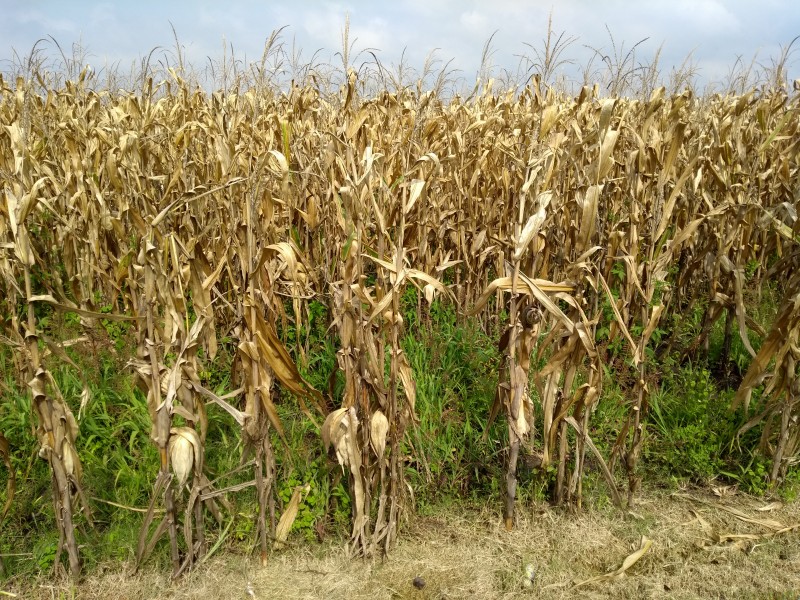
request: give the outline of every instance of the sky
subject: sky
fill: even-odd
[[[317,60],[336,62],[345,18],[349,14],[351,41],[355,40],[355,50],[371,49],[387,68],[404,57],[409,64],[419,69],[432,49],[438,57],[466,81],[475,82],[484,45],[493,33],[495,73],[517,71],[521,54],[533,55],[532,48],[542,49],[550,13],[555,31],[575,40],[563,54],[576,62],[562,67],[567,76],[578,77],[579,67],[598,51],[610,56],[614,53],[610,31],[618,53],[624,54],[637,42],[649,38],[636,47],[636,62],[649,62],[660,48],[661,73],[681,64],[690,54],[701,86],[727,79],[738,57],[748,65],[753,58],[765,66],[800,33],[800,3],[796,0],[640,0],[636,2],[617,0],[441,0],[347,1],[257,0],[205,2],[130,0],[122,2],[94,2],[87,0],[0,0],[0,71],[8,71],[15,56],[26,56],[39,38],[48,40],[43,49],[57,57],[51,36],[67,51],[79,40],[88,53],[87,61],[97,71],[110,64],[126,69],[156,47],[155,58],[175,49],[173,26],[188,61],[200,69],[223,56],[223,47],[231,48],[244,64],[259,59],[269,32],[284,26],[282,41],[302,51],[301,58],[308,61],[317,50]],[[791,58],[790,79],[800,77],[800,39]],[[359,61],[371,59],[371,54],[360,54]]]

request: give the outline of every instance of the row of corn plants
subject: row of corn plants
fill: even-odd
[[[417,424],[415,372],[399,343],[405,331],[400,299],[415,287],[419,314],[437,298],[498,335],[497,393],[484,425],[499,417],[507,422],[504,512],[506,527],[513,528],[519,455],[534,456],[540,469],[556,468],[555,501],[580,507],[587,452],[600,467],[614,503],[621,507],[635,502],[651,391],[660,379],[649,358],[660,352],[703,353],[714,325],[724,319],[727,345],[736,334],[751,357],[731,408],[743,414],[741,431],[762,430],[759,451],[771,460],[770,482],[777,486],[800,453],[798,350],[800,321],[800,223],[797,218],[800,97],[779,89],[702,97],[657,89],[646,99],[603,97],[595,85],[568,97],[533,81],[522,91],[495,91],[490,80],[466,100],[405,89],[366,96],[354,70],[336,92],[295,84],[285,91],[243,86],[206,94],[174,73],[162,82],[145,79],[136,94],[99,89],[86,72],[60,86],[42,86],[43,78],[0,80],[0,287],[3,342],[13,348],[15,377],[30,388],[40,455],[50,465],[60,547],[74,576],[81,571],[75,519],[91,524],[92,506],[84,493],[76,405],[92,407],[87,387],[81,396],[64,397],[51,371],[101,330],[100,320],[128,323],[137,341],[127,363],[147,401],[159,460],[135,558],[144,562],[166,536],[174,576],[209,553],[206,524],[229,513],[226,497],[250,486],[258,491],[257,539],[265,562],[271,545],[284,542],[306,490],[299,485],[282,509],[276,502],[276,461],[288,444],[277,406],[290,399],[320,432],[321,447],[346,473],[353,509],[348,550],[356,557],[384,553],[395,543],[408,492],[405,471]],[[312,302],[326,306],[343,391],[317,390],[300,375],[307,359],[299,333],[289,345],[285,333],[310,330]],[[223,475],[210,482],[206,470],[207,405],[217,404],[241,431],[242,463],[253,479],[228,486]],[[609,367],[626,386],[626,422],[605,456],[590,437],[592,416],[603,397],[603,372]],[[46,310],[75,315],[84,334],[74,339],[51,339],[41,321]],[[214,391],[205,377],[223,342],[235,356],[228,391]],[[778,313],[766,329],[746,310],[768,285],[779,291]],[[692,306],[703,306],[702,326],[687,344],[675,322]],[[9,461],[16,446],[0,434],[0,455],[9,467],[6,500],[11,503],[16,485]]]

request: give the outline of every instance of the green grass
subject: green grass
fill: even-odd
[[[438,301],[418,315],[416,292],[412,289],[402,298],[406,329],[401,343],[416,377],[418,426],[408,428],[404,448],[406,473],[418,514],[446,505],[498,503],[504,488],[506,424],[499,417],[484,438],[484,428],[495,393],[500,359],[496,344],[497,331],[488,336],[475,319],[463,319],[449,303]],[[51,358],[50,367],[68,404],[77,416],[84,384],[91,396],[81,415],[78,449],[84,468],[84,484],[96,525],[91,528],[81,516],[76,523],[86,570],[109,559],[128,560],[137,541],[143,514],[136,511],[147,506],[158,467],[157,451],[150,438],[150,420],[144,395],[135,387],[132,373],[125,368],[128,329],[106,329],[108,340],[94,344],[90,352],[68,351],[79,370]],[[711,332],[709,354],[697,363],[681,362],[677,356],[648,355],[648,372],[654,373],[643,458],[645,485],[672,488],[689,484],[726,483],[755,494],[766,493],[767,462],[758,451],[760,427],[736,437],[743,416],[728,411],[732,391],[717,374],[724,319]],[[21,554],[4,560],[8,577],[26,578],[52,569],[57,542],[49,468],[39,457],[28,389],[15,379],[11,350],[0,350],[3,395],[0,401],[0,428],[11,443],[18,492],[0,537],[0,554]],[[298,542],[348,534],[350,511],[346,474],[323,454],[318,433],[300,411],[295,400],[285,393],[277,405],[289,446],[273,435],[277,471],[276,486],[278,515],[296,486],[310,486],[292,530]],[[329,331],[325,306],[314,302],[310,326],[297,332],[290,325],[281,332],[308,382],[326,393],[337,363],[338,339]],[[618,360],[607,367],[602,395],[590,420],[590,436],[607,458],[629,411],[630,378],[614,370],[628,368]],[[211,480],[239,466],[243,450],[238,426],[217,406],[209,404],[206,470]],[[248,551],[254,548],[257,504],[253,487],[228,495],[235,517],[225,543]],[[221,340],[218,358],[205,362],[201,376],[205,384],[221,395],[232,390],[231,367],[235,350],[229,340]],[[526,469],[523,459],[519,472],[518,503],[549,500],[555,470]],[[610,511],[609,493],[592,457],[588,455],[583,504]],[[74,335],[76,324],[52,313],[46,323],[50,335],[59,340]],[[779,492],[789,500],[800,490],[800,475],[794,467]],[[679,325],[687,342],[698,329],[696,310]],[[767,294],[754,314],[768,328],[772,295]],[[250,480],[253,472],[245,470],[219,481],[218,488]],[[339,406],[343,384],[338,374],[326,403]],[[728,359],[735,364],[746,352],[735,334]],[[206,522],[210,539],[219,540],[224,526]],[[166,561],[166,552],[155,550],[153,562]],[[760,399],[757,390],[752,399],[756,408]],[[303,344],[303,358],[295,349]],[[619,481],[625,480],[617,465]]]

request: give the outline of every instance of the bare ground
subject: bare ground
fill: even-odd
[[[499,514],[488,509],[443,508],[431,515],[414,517],[404,528],[397,549],[384,561],[347,560],[341,539],[318,544],[302,544],[272,555],[265,568],[254,558],[223,551],[175,583],[153,568],[132,575],[131,564],[108,564],[77,585],[42,580],[0,590],[0,599],[9,594],[32,599],[79,598],[112,600],[169,599],[255,599],[480,598],[675,598],[679,599],[800,598],[800,502],[783,505],[717,489],[717,493],[696,491],[643,496],[633,511],[626,514],[611,508],[587,510],[579,515],[542,505],[518,511],[517,527],[511,533],[502,529]],[[620,569],[626,558],[642,547],[643,535],[653,543],[640,559],[619,576],[585,582]],[[524,585],[526,566],[531,564],[535,579],[529,588]],[[412,583],[415,577],[423,578],[425,586],[417,590]]]

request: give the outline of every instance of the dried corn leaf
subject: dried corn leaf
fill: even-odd
[[[260,352],[258,356],[267,362],[283,385],[287,387],[291,392],[301,399],[308,398],[320,413],[322,413],[319,403],[321,396],[300,374],[290,355],[278,338],[273,326],[267,323],[257,310],[250,310],[246,304],[245,317],[248,327],[255,335]],[[300,408],[312,422],[318,427],[314,418],[302,403]]]
[[[541,192],[537,198],[535,212],[530,216],[522,230],[519,238],[516,242],[513,258],[516,262],[520,259],[532,240],[538,233],[546,218],[546,210],[550,203],[553,197],[552,191]]]
[[[630,568],[644,556],[653,544],[652,540],[643,535],[639,549],[627,557],[619,568],[611,572],[585,580],[573,586],[573,589],[586,585],[614,580],[623,577]]]
[[[387,418],[381,410],[377,410],[372,415],[370,419],[370,443],[373,450],[378,458],[382,459],[384,454],[386,443],[386,438],[389,428],[389,423]]]
[[[34,295],[30,297],[29,302],[45,302],[57,310],[64,312],[72,312],[84,317],[98,319],[103,319],[111,321],[139,321],[144,320],[144,317],[131,316],[112,313],[102,313],[86,310],[73,305],[59,303],[51,294],[45,294],[41,295]]]
[[[528,295],[538,298],[546,293],[569,292],[573,291],[574,286],[567,284],[557,284],[550,281],[539,279],[531,279],[524,277],[521,273],[520,282],[517,283],[515,293]],[[468,311],[467,315],[475,315],[479,313],[498,290],[507,291],[511,291],[513,286],[513,277],[500,277],[491,282],[485,289],[472,308]],[[554,314],[562,313],[559,308]]]
[[[284,547],[289,534],[298,514],[300,503],[304,495],[310,491],[310,485],[298,486],[294,488],[292,495],[283,512],[276,527],[274,548],[279,549]]]
[[[633,361],[636,366],[641,362],[639,347],[634,341],[621,315],[617,306],[617,302],[602,274],[598,273],[598,277],[605,291],[617,323],[629,344],[631,351]]]
[[[0,431],[0,457],[5,465],[7,470],[6,497],[2,512],[0,512],[0,525],[7,515],[14,498],[16,487],[16,481],[15,472],[12,465],[11,460],[10,446],[8,441]]]

